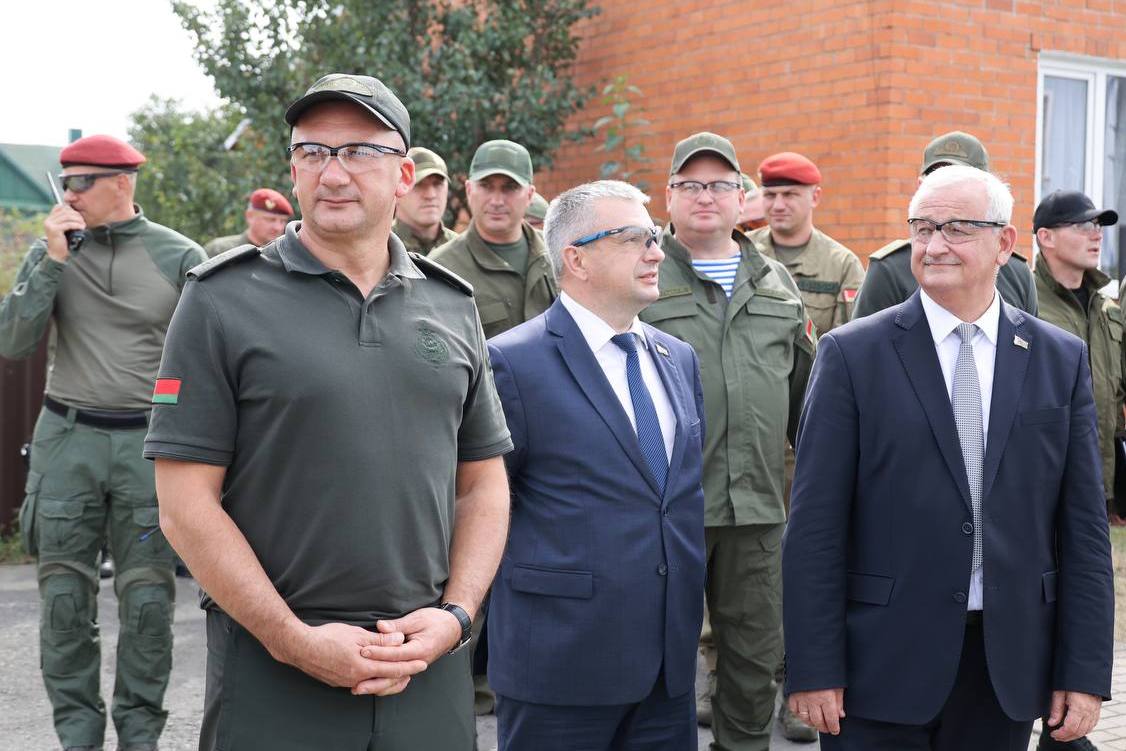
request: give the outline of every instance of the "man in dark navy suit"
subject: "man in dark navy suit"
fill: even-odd
[[[509,542],[493,589],[489,620],[490,682],[497,694],[498,743],[502,750],[696,749],[694,686],[696,647],[702,619],[704,560],[702,469],[703,397],[696,356],[690,346],[639,321],[636,314],[658,297],[658,268],[664,256],[640,190],[618,181],[599,181],[568,190],[550,203],[544,233],[562,295],[547,312],[489,341],[490,358],[515,447],[506,459],[514,499]]]
[[[822,338],[799,430],[790,524],[784,542],[786,688],[791,708],[821,731],[822,749],[1002,751],[1026,750],[1034,718],[1044,716],[1054,740],[1067,742],[1092,730],[1110,690],[1113,622],[1112,570],[1087,350],[1079,339],[1011,307],[996,294],[995,277],[1013,249],[1012,195],[996,177],[971,167],[950,166],[925,177],[909,208],[913,271],[921,289],[905,302],[840,328]]]

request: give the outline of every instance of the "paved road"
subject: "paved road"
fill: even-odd
[[[38,671],[38,602],[34,566],[0,566],[0,708],[0,748],[24,751],[49,751],[58,747],[50,720],[50,709]],[[171,714],[160,745],[164,751],[194,751],[203,700],[205,653],[203,613],[197,608],[194,582],[179,579],[177,594],[174,665],[166,702]],[[102,696],[109,697],[112,692],[112,665],[118,626],[115,600],[108,582],[104,582],[99,597],[103,642]],[[1102,751],[1126,751],[1126,707],[1120,700],[1105,704],[1099,730],[1092,737]],[[1121,697],[1126,689],[1126,644],[1115,646],[1114,693]],[[495,750],[495,718],[491,716],[478,719],[479,744],[482,751]],[[771,747],[777,751],[816,751],[817,744],[793,744],[775,734]],[[700,729],[700,749],[706,749],[711,739],[709,730]],[[113,749],[116,739],[111,722],[107,732],[106,749]],[[1035,747],[1035,734],[1030,749]]]

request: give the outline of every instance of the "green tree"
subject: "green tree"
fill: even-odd
[[[9,292],[14,285],[17,271],[31,245],[36,239],[45,235],[44,224],[46,213],[27,213],[12,209],[0,208],[0,297]]]
[[[242,107],[253,120],[255,131],[262,135],[258,148],[281,161],[289,138],[283,110],[319,77],[332,71],[374,74],[398,94],[411,113],[412,143],[434,149],[446,159],[454,176],[464,178],[474,149],[491,138],[508,138],[526,145],[538,170],[551,165],[553,151],[566,136],[565,123],[594,93],[576,86],[566,73],[579,51],[574,25],[598,12],[584,0],[261,0],[250,5],[242,0],[217,0],[212,10],[201,9],[186,0],[173,0],[172,6],[195,41],[197,59],[222,96]],[[463,202],[461,180],[454,179],[455,204]],[[569,135],[580,138],[587,131],[579,130]]]
[[[281,158],[264,158],[267,152],[261,136],[253,131],[244,131],[235,148],[228,151],[224,144],[245,116],[239,106],[227,105],[211,111],[185,111],[176,100],[153,97],[144,107],[132,115],[130,139],[148,158],[138,178],[136,198],[148,217],[182,233],[202,244],[218,236],[242,231],[246,196],[257,187],[272,186],[284,191],[289,183],[287,166]]]
[[[635,107],[630,100],[631,96],[641,100],[643,95],[641,89],[634,85],[628,84],[626,76],[620,75],[603,87],[601,103],[610,108],[610,113],[599,118],[593,125],[591,131],[596,134],[601,132],[603,140],[594,150],[607,156],[600,166],[600,178],[605,179],[617,179],[635,184],[641,191],[648,191],[649,187],[646,181],[636,179],[638,173],[654,160],[645,154],[645,145],[641,139],[653,136],[648,130],[651,122],[637,113],[641,111],[641,106]]]

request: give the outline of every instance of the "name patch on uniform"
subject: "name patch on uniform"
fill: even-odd
[[[679,286],[675,287],[671,287],[661,291],[659,295],[659,299],[662,299],[670,297],[691,294],[691,287],[687,286]]]
[[[181,386],[181,379],[175,378],[159,378],[156,382],[152,398],[152,404],[164,404],[173,405],[178,404],[178,399]]]
[[[444,363],[449,359],[448,347],[435,330],[422,325],[418,330],[415,348],[417,354],[426,361],[436,365]]]
[[[841,286],[839,282],[824,281],[800,277],[795,280],[800,291],[813,293],[830,294],[835,295],[840,292]]]

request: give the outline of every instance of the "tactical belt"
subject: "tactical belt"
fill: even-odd
[[[46,395],[44,399],[44,407],[48,410],[67,419],[73,413],[75,422],[93,427],[117,429],[146,427],[148,423],[148,416],[146,411],[114,411],[86,410],[70,407]]]

